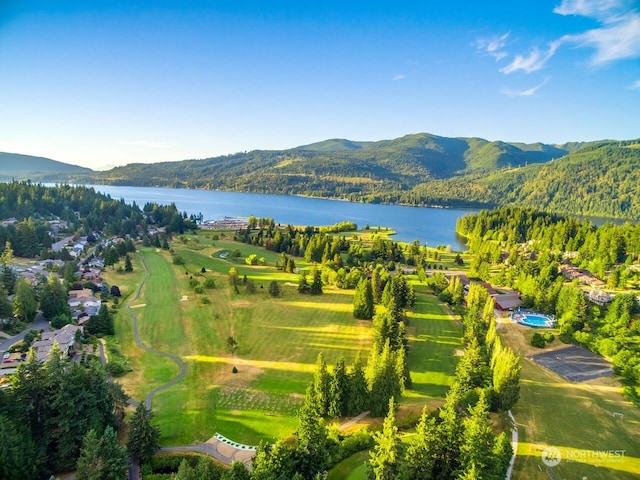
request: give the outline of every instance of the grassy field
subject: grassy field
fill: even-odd
[[[280,256],[260,248],[225,240],[212,241],[211,234],[182,237],[171,245],[185,261],[185,265],[173,265],[169,252],[152,249],[139,250],[152,272],[139,300],[130,304],[138,316],[138,324],[144,344],[181,356],[187,364],[187,377],[175,386],[154,396],[153,407],[164,445],[192,444],[208,439],[217,431],[242,443],[256,444],[260,441],[290,436],[297,427],[296,412],[307,384],[311,381],[318,353],[322,351],[330,367],[343,355],[350,365],[359,352],[365,359],[372,341],[371,322],[352,319],[353,292],[326,287],[322,296],[301,296],[297,291],[297,275],[284,273],[273,268]],[[408,392],[398,420],[409,421],[417,417],[424,403],[439,404],[452,379],[456,361],[455,353],[460,347],[461,330],[431,296],[418,294],[416,307],[410,316],[411,364],[414,389]],[[111,343],[127,355],[133,371],[121,379],[127,394],[141,400],[151,389],[177,375],[178,367],[168,360],[143,352],[135,346],[130,317],[122,307],[116,318],[117,338]],[[107,271],[107,282],[120,285],[124,295],[132,293],[145,274],[138,257],[131,275]],[[241,286],[239,295],[228,285],[228,271],[232,266],[256,283],[256,294],[247,294]],[[205,277],[214,279],[217,287],[197,295],[188,285],[191,277],[202,281]],[[252,253],[265,258],[266,266],[248,266],[242,258]],[[283,295],[275,300],[268,295],[267,286],[273,280],[279,281]],[[238,350],[232,354],[225,342],[231,335],[238,342]],[[240,249],[241,258],[219,258],[220,251],[232,252]],[[302,259],[295,259],[299,267],[306,267]],[[239,373],[231,373],[234,365]],[[211,303],[203,303],[203,296]]]
[[[530,329],[512,323],[501,327],[501,336],[505,344],[510,346],[523,355],[521,383],[521,398],[513,410],[519,433],[518,457],[515,465],[514,478],[549,479],[541,457],[543,450],[548,447],[556,447],[564,459],[553,469],[558,479],[586,478],[590,480],[637,479],[640,475],[640,411],[622,396],[619,382],[614,378],[603,378],[581,383],[572,383],[528,360],[525,356],[541,352],[528,344],[528,339],[534,332]],[[556,339],[551,349],[561,347],[561,343]],[[623,414],[624,418],[613,417],[614,412]]]

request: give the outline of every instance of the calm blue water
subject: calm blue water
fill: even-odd
[[[116,199],[123,199],[128,203],[136,202],[142,208],[146,202],[156,202],[160,204],[175,204],[179,211],[186,211],[189,215],[202,213],[205,220],[219,219],[225,216],[238,217],[271,217],[278,223],[298,225],[332,225],[341,221],[354,221],[360,229],[366,225],[388,227],[397,232],[395,239],[399,241],[412,242],[417,239],[422,243],[430,246],[449,245],[455,250],[462,251],[466,249],[463,239],[459,238],[455,232],[456,221],[459,217],[479,210],[431,208],[356,203],[322,199],[291,196],[199,190],[96,185],[92,187]]]
[[[526,314],[526,315],[523,320],[523,323],[531,325],[538,326],[542,327],[547,325],[549,321],[546,317],[533,314]]]

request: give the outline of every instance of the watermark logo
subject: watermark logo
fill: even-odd
[[[626,450],[579,450],[567,449],[563,451],[556,447],[550,446],[543,450],[541,456],[542,462],[548,467],[556,467],[561,461],[597,464],[618,463],[624,461]]]
[[[562,460],[562,456],[561,452],[558,448],[554,447],[548,447],[543,450],[542,455],[542,461],[546,466],[550,467],[554,467],[558,465]]]

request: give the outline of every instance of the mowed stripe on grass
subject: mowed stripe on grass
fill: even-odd
[[[175,244],[176,252],[186,260],[186,265],[174,265],[168,252],[146,249],[142,251],[152,273],[140,302],[147,305],[137,310],[144,339],[149,345],[181,356],[187,363],[187,376],[175,386],[158,394],[154,400],[156,420],[162,431],[162,443],[166,445],[188,444],[206,440],[216,431],[227,432],[236,440],[247,444],[289,436],[297,427],[296,410],[301,405],[304,392],[313,375],[318,354],[322,352],[331,368],[342,355],[350,366],[359,353],[365,362],[372,340],[371,321],[355,321],[352,316],[353,292],[325,286],[325,294],[318,296],[301,296],[297,291],[297,276],[275,270],[274,266],[248,266],[213,257],[209,246],[196,251]],[[410,315],[411,365],[414,387],[405,400],[416,405],[442,398],[451,381],[455,364],[454,352],[460,345],[460,328],[445,312],[434,297],[418,295],[416,306]],[[145,385],[149,377],[170,380],[169,372],[159,364],[165,360],[138,354],[135,363],[145,374],[140,379],[145,392],[153,387]],[[255,294],[246,293],[241,285],[239,294],[229,287],[227,271],[232,266],[255,281],[258,288]],[[190,276],[201,281],[206,277],[214,278],[217,287],[197,295],[188,285]],[[273,279],[279,281],[283,295],[275,300],[267,294],[268,284]],[[239,345],[235,355],[228,351],[225,340],[232,335]],[[127,354],[131,344],[124,335],[122,342]],[[198,300],[203,296],[211,300],[207,305]],[[239,373],[231,373],[235,365]]]

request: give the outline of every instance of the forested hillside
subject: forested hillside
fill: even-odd
[[[406,200],[417,199],[423,203],[444,203],[451,197],[466,200],[469,204],[506,206],[511,205],[531,206],[553,212],[629,219],[636,220],[640,217],[640,144],[636,141],[623,142],[608,142],[588,146],[557,160],[541,165],[535,165],[520,169],[500,171],[490,175],[457,178],[416,187]]]
[[[342,139],[332,139],[287,150],[275,151],[258,150],[207,159],[149,164],[132,164],[102,172],[64,173],[44,181],[141,186],[155,186],[314,196],[372,203],[397,203],[426,206],[490,207],[511,205],[532,206],[560,213],[635,219],[640,218],[640,169],[640,140],[624,141],[576,142],[558,145],[510,143],[473,138],[448,138],[423,133],[377,142],[359,142]]]
[[[333,139],[284,151],[254,151],[207,159],[149,165],[136,164],[96,173],[92,178],[103,183],[148,186],[172,186],[347,198],[374,196],[380,193],[397,195],[422,183],[475,172],[491,172],[497,169],[547,161],[567,153],[563,148],[539,144],[518,146],[501,142],[490,142],[482,139],[448,138],[423,133],[405,136],[398,139],[373,142],[357,142],[340,139]]]
[[[72,165],[41,157],[11,153],[0,152],[0,181],[23,180],[30,179],[40,181],[48,181],[57,179],[60,174],[89,174],[93,171],[88,168]]]

